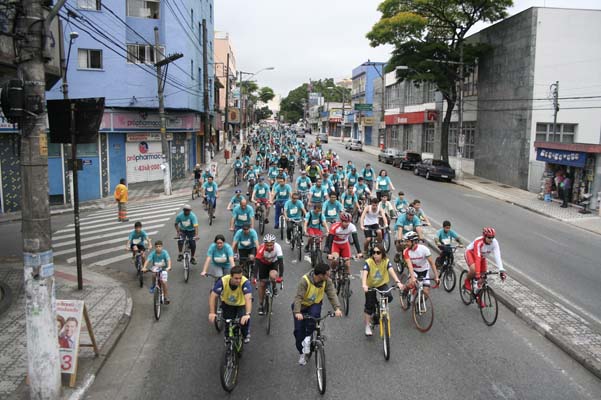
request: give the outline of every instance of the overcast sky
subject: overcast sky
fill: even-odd
[[[381,0],[215,0],[215,30],[229,32],[234,49],[238,68],[244,71],[253,72],[265,67],[275,67],[275,71],[263,71],[257,78],[259,85],[272,87],[276,93],[286,96],[290,90],[309,80],[330,77],[337,79],[350,77],[352,69],[368,59],[375,61],[387,61],[391,48],[387,46],[372,48],[365,36],[380,16],[377,7]],[[601,8],[601,0],[514,0],[515,6],[508,11],[511,15],[533,6],[581,8]]]

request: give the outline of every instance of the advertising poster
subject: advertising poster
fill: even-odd
[[[83,314],[84,302],[77,300],[56,300],[56,307],[58,339],[62,373],[71,374],[75,373],[76,369],[81,328],[83,322]]]
[[[137,134],[129,134],[126,146],[126,163],[127,179],[128,183],[154,181],[163,179],[163,174],[161,169],[162,155],[162,148],[159,134],[152,135],[152,134],[143,135]]]

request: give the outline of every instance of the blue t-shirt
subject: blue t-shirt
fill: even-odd
[[[182,210],[176,217],[175,222],[178,226],[181,231],[194,231],[198,224],[198,220],[195,214],[192,211],[187,217]]]
[[[157,250],[152,250],[148,256],[147,260],[148,260],[150,265],[155,266],[159,266],[163,268],[167,268],[170,257],[168,253],[165,249],[162,249],[161,253],[159,254],[155,251]]]
[[[235,169],[238,169],[242,167],[242,161],[238,159],[236,161],[235,159],[234,165],[233,165]]]
[[[245,196],[241,194],[239,195],[236,194],[231,198],[230,203],[234,205],[235,206],[239,204],[240,204],[241,200],[245,199]]]
[[[357,198],[359,198],[367,194],[366,189],[369,189],[367,185],[365,183],[361,184],[358,183],[354,185],[355,193],[357,196]]]
[[[356,168],[355,167],[353,163],[345,165],[345,173],[351,173],[352,169]]]
[[[146,241],[148,240],[148,236],[146,232],[142,229],[139,233],[134,229],[129,235],[128,240],[134,245],[140,245],[144,246]]]
[[[238,243],[238,249],[251,249],[256,247],[256,243],[258,240],[258,236],[255,230],[251,228],[247,234],[244,233],[244,230],[241,229],[237,231],[234,237],[233,241]]]
[[[327,221],[330,222],[338,220],[340,212],[343,211],[343,206],[337,199],[334,203],[327,201],[322,205],[323,209],[323,213]]]
[[[397,198],[395,204],[395,209],[400,213],[404,213],[409,205],[408,201],[405,199],[401,200],[400,198]]]
[[[269,197],[270,189],[268,185],[264,183],[260,183],[254,186],[254,191],[255,199],[268,199]]]
[[[358,200],[357,195],[354,193],[350,195],[349,196],[348,192],[344,192],[341,196],[342,203],[345,209],[350,209],[354,207],[354,205]]]
[[[296,185],[298,190],[301,191],[308,191],[310,186],[311,186],[311,181],[309,177],[305,176],[306,177],[300,176],[299,176],[296,181]]]
[[[230,244],[225,243],[221,249],[218,249],[216,243],[212,243],[209,248],[207,254],[212,260],[212,264],[223,269],[229,269],[230,267],[229,258],[234,256],[233,250]]]
[[[321,229],[323,221],[325,223],[325,219],[322,213],[317,213],[316,214],[314,210],[311,210],[311,211],[307,213],[305,219],[308,223],[307,228]]]
[[[350,173],[348,173],[346,179],[348,180],[348,184],[351,185],[356,185],[354,184],[358,182],[357,181],[359,176],[355,173],[356,174]]]
[[[278,176],[279,172],[278,168],[275,166],[273,166],[269,168],[268,174],[269,178],[274,179]]]
[[[391,183],[389,176],[378,176],[376,181],[378,185],[378,191],[388,191]]]
[[[323,184],[322,184],[321,188],[316,185],[312,186],[310,191],[312,195],[311,200],[312,203],[323,203],[325,200],[327,195],[327,191]]]
[[[395,226],[395,231],[397,231],[399,227],[402,227],[402,233],[404,234],[410,231],[415,231],[416,226],[417,227],[422,225],[418,217],[414,215],[410,220],[406,213],[400,215],[397,219]]]
[[[285,214],[287,218],[295,220],[299,220],[302,218],[302,214],[303,204],[300,200],[292,201],[294,200],[288,200],[285,204],[284,206]]]
[[[286,201],[290,199],[291,198],[292,190],[291,186],[289,184],[285,184],[281,185],[278,183],[274,185],[274,189],[275,199],[278,201]]]
[[[255,168],[250,168],[246,173],[245,178],[248,180],[246,181],[255,180],[255,182],[259,174],[253,169]]]
[[[205,195],[209,197],[216,197],[216,196],[218,189],[218,185],[214,182],[208,183],[210,182],[204,182],[202,186],[202,187],[205,191]]]
[[[361,173],[361,176],[367,181],[373,181],[375,173],[373,169],[374,168],[368,168],[370,169],[364,168]]]
[[[247,203],[245,210],[239,205],[234,208],[232,214],[233,219],[234,217],[234,225],[240,227],[246,224],[251,224],[252,218],[254,218],[254,209]]]
[[[443,228],[439,230],[438,229],[437,236],[438,238],[441,243],[445,245],[451,245],[452,239],[458,240],[458,236],[456,232],[451,229],[447,232],[445,232]]]

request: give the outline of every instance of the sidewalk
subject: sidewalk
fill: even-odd
[[[128,185],[129,193],[129,204],[133,204],[146,201],[153,199],[167,199],[175,197],[185,196],[191,194],[193,173],[190,173],[187,178],[172,181],[172,196],[165,196],[163,193],[163,181],[141,182]],[[101,199],[93,200],[80,203],[79,211],[86,211],[110,208],[115,206],[115,216],[117,212],[112,192],[109,196]],[[232,160],[230,159],[226,165],[223,151],[217,153],[212,161],[217,163],[218,167],[218,176],[216,181],[220,186],[228,176],[231,171]],[[21,220],[21,212],[10,213],[0,214],[0,223],[19,221]],[[57,215],[69,213],[73,211],[69,205],[50,206],[51,215]]]
[[[83,300],[88,310],[99,349],[100,354],[97,358],[90,348],[81,348],[79,355],[79,366],[77,388],[91,384],[95,375],[102,366],[118,339],[125,330],[129,322],[133,305],[129,292],[126,287],[116,280],[105,275],[86,270],[84,274],[84,290],[77,291],[77,278],[73,267],[56,266],[56,299],[72,299]],[[0,398],[10,398],[29,399],[29,390],[25,382],[27,365],[25,311],[25,296],[23,288],[23,267],[19,265],[2,265],[0,269],[0,280],[10,288],[13,297],[12,304],[0,316]],[[86,328],[82,327],[82,342],[90,343]],[[68,398],[75,390],[64,386],[64,397]]]

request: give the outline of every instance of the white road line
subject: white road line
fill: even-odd
[[[109,240],[103,241],[99,243],[94,243],[82,246],[81,245],[81,249],[84,250],[91,248],[97,248],[104,245],[122,242],[125,243],[128,238],[120,237],[116,238]],[[72,249],[64,250],[53,252],[53,256],[59,256],[67,254],[74,253],[76,249]],[[149,236],[157,234],[158,232],[157,230],[150,232],[146,232]]]
[[[120,253],[121,254],[127,254],[131,259],[132,255],[131,252],[126,252],[123,246],[115,246],[117,247],[106,248],[93,252],[82,255],[82,260],[84,260],[101,255],[109,253],[116,254]],[[68,263],[72,263],[76,261],[76,257],[71,257],[66,260]]]
[[[181,200],[177,200],[179,201],[174,201],[155,203],[137,206],[127,207],[128,211],[137,211],[147,209],[163,207],[171,206],[178,207],[183,206],[184,202]],[[108,210],[100,211],[90,214],[90,217],[98,216],[111,215],[116,215],[116,207],[115,210]]]
[[[100,239],[115,237],[117,235],[121,236],[125,240],[128,236],[132,229],[126,229],[126,230],[98,235],[85,237],[81,241],[82,243]],[[68,246],[75,244],[75,240],[68,240],[70,241],[56,242],[53,241],[52,248]],[[166,225],[163,224],[159,225],[149,226],[145,228],[148,230],[157,229],[162,227]],[[73,235],[68,235],[64,238],[73,238]],[[54,241],[58,238],[53,238]]]
[[[119,225],[117,226],[109,227],[98,229],[92,232],[87,232],[86,234],[98,233],[103,232],[118,230],[122,232],[124,231],[129,233],[132,229],[132,227],[128,225],[128,226]],[[74,238],[74,232],[70,232],[69,234],[56,236],[57,237],[53,237],[53,240],[58,240]],[[161,227],[165,225],[164,223],[159,226],[160,227]],[[146,229],[150,229],[147,226]],[[84,236],[86,235],[82,235],[82,237]]]
[[[127,224],[125,225],[121,222],[116,221],[112,222],[107,222],[99,221],[95,222],[91,225],[80,227],[80,232],[84,232],[95,229],[99,227],[119,226],[123,227],[124,226],[132,226]],[[145,219],[141,221],[146,225],[155,223],[167,221],[171,219],[171,217],[165,218],[157,218],[161,216],[152,217],[158,219]],[[74,232],[74,227],[68,227],[54,232],[54,234],[60,234],[65,233]]]
[[[102,260],[89,264],[91,266],[105,266],[111,264],[115,262],[122,261],[127,259],[131,259],[131,254],[125,254]]]
[[[180,209],[172,207],[157,209],[146,211],[143,210],[139,212],[129,214],[128,217],[130,220],[148,215],[164,214],[169,213],[176,213],[174,212]],[[113,216],[108,216],[104,217],[86,218],[81,220],[80,226],[90,225],[96,223],[103,221],[110,221],[116,223],[120,223],[119,221],[115,220]],[[70,228],[74,227],[74,224],[70,224],[65,226],[65,228]]]

